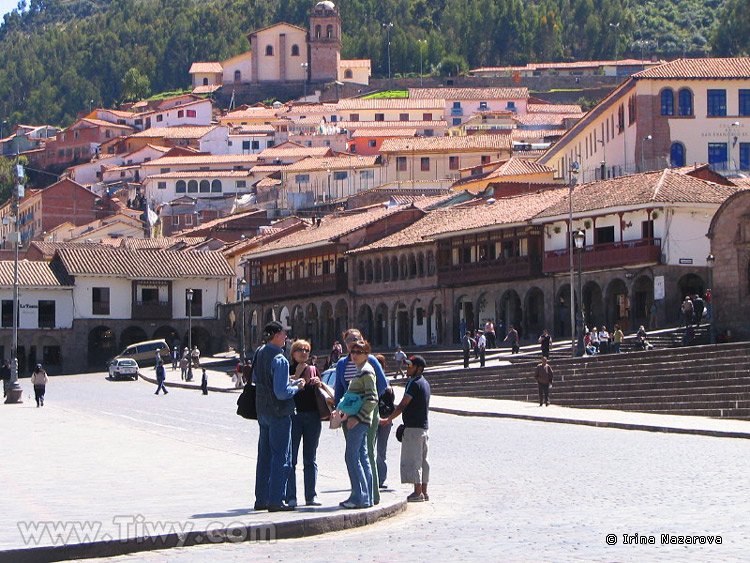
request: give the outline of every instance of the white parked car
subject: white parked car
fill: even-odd
[[[134,359],[126,358],[116,358],[109,363],[109,374],[112,379],[127,378],[131,378],[137,381],[139,368],[138,364]]]

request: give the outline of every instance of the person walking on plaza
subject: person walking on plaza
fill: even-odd
[[[377,429],[376,438],[376,445],[377,453],[376,466],[378,478],[378,486],[381,490],[386,487],[387,473],[387,446],[392,428],[392,424],[379,425]],[[387,418],[395,409],[395,394],[392,386],[389,384],[384,393],[379,397],[378,406],[378,412],[381,419]],[[374,355],[385,371],[385,357],[380,354]]]
[[[479,336],[477,340],[477,346],[479,354],[480,367],[485,367],[485,363],[487,342],[485,335],[483,333],[479,333]]]
[[[653,301],[650,308],[649,325],[649,329],[657,329],[658,327],[657,317],[658,309],[657,302]]]
[[[512,354],[518,354],[520,350],[519,343],[520,342],[519,335],[517,331],[512,324],[511,324],[504,340],[510,342],[512,351]]]
[[[620,327],[617,323],[614,327],[614,331],[612,335],[612,340],[615,353],[621,353],[621,345],[624,338],[624,334],[620,328]]]
[[[322,426],[317,403],[316,395],[321,384],[317,368],[308,361],[311,348],[310,342],[306,340],[296,340],[291,347],[290,375],[293,380],[304,379],[305,385],[294,397],[296,412],[292,416],[291,439],[291,466],[286,486],[285,500],[288,506],[297,506],[296,468],[299,456],[299,449],[302,444],[302,456],[303,464],[305,505],[310,506],[321,506],[317,499],[316,486],[318,470],[316,457]]]
[[[349,382],[347,393],[358,395],[361,399],[359,410],[354,414],[344,414],[341,418],[347,428],[345,458],[351,486],[351,491],[348,499],[340,503],[341,507],[350,509],[357,508],[366,508],[373,505],[375,493],[378,489],[367,447],[367,436],[373,420],[373,415],[377,409],[378,397],[375,370],[368,360],[371,351],[370,344],[364,340],[357,340],[349,351],[350,363],[355,366],[356,373]]]
[[[553,371],[546,357],[542,357],[541,362],[536,366],[535,373],[535,378],[538,384],[539,406],[545,405],[549,406],[549,391],[553,378]]]
[[[161,389],[165,395],[169,393],[164,385],[166,376],[165,373],[165,369],[162,361],[159,361],[156,366],[155,371],[156,371],[157,389],[155,393],[157,396]]]
[[[189,357],[189,351],[187,347],[183,351],[182,359],[181,357],[180,363],[181,375],[181,380],[186,380],[187,376],[187,372],[189,365],[190,360]]]
[[[543,331],[538,340],[538,342],[541,346],[541,352],[543,357],[549,359],[550,353],[550,347],[552,339],[547,329],[543,329]]]
[[[400,377],[403,377],[404,375],[405,360],[407,359],[407,355],[402,350],[401,346],[398,346],[396,351],[394,355],[394,359],[396,360],[397,364],[397,371]],[[382,369],[385,369],[384,365]]]
[[[256,469],[255,496],[255,510],[267,510],[273,512],[294,510],[295,507],[282,504],[291,465],[291,417],[295,410],[294,396],[305,386],[305,379],[290,380],[289,363],[283,353],[288,328],[277,321],[272,321],[264,327],[263,339],[266,343],[256,352],[253,373],[253,381],[256,385],[256,405],[259,428],[258,451]]]
[[[200,367],[200,351],[197,345],[194,345],[192,350],[190,354],[191,359],[192,367]]]
[[[607,330],[606,326],[602,326],[599,332],[599,343],[600,341],[599,349],[600,353],[609,353],[610,349],[610,335]]]
[[[700,325],[703,315],[705,307],[704,301],[701,297],[699,293],[693,296],[693,311],[694,321],[697,327]]]
[[[684,323],[686,327],[692,326],[694,309],[693,307],[693,303],[689,295],[686,295],[681,305],[681,310]]]
[[[474,345],[474,342],[469,331],[466,331],[462,340],[463,357],[464,369],[468,369],[470,360],[470,352]]]
[[[409,358],[407,365],[407,376],[410,378],[405,388],[403,398],[392,414],[380,422],[381,425],[391,424],[393,420],[403,414],[404,433],[402,438],[401,457],[401,482],[414,484],[414,490],[407,498],[407,502],[416,502],[429,501],[427,486],[429,482],[430,468],[428,458],[429,428],[428,417],[430,398],[430,385],[424,377],[423,372],[427,365],[424,357],[416,355]]]
[[[172,352],[172,370],[175,372],[179,364],[180,359],[179,348],[178,346],[174,346]]]
[[[360,331],[355,328],[349,328],[344,334],[344,340],[347,350],[347,355],[341,358],[336,365],[336,374],[334,387],[335,393],[335,404],[337,404],[346,391],[351,380],[357,373],[357,369],[352,360],[351,351],[355,343],[363,339]],[[380,418],[376,408],[367,435],[367,450],[374,484],[379,482],[375,453],[375,442]],[[375,356],[369,354],[367,358],[375,373],[378,399],[385,392],[388,385],[388,381],[380,364]],[[379,504],[380,498],[378,487],[373,489],[373,504]],[[344,435],[349,431],[344,425]]]
[[[487,348],[495,348],[497,345],[495,327],[493,322],[490,318],[485,324],[484,330],[487,341]]]
[[[44,406],[44,402],[46,387],[49,379],[45,370],[43,369],[41,364],[37,364],[34,372],[32,373],[31,380],[34,390],[37,407]]]
[[[242,379],[240,387],[244,387],[246,385],[251,382],[252,374],[252,360],[249,358],[247,358],[243,367],[242,368]]]
[[[207,395],[208,393],[208,382],[206,370],[205,368],[202,368],[201,386],[201,390],[203,395]]]
[[[2,379],[4,396],[5,397],[7,396],[8,388],[10,381],[11,377],[10,362],[9,360],[5,360],[0,368],[0,378]]]

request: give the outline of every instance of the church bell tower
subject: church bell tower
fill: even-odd
[[[330,82],[338,80],[338,72],[340,60],[341,42],[341,21],[338,8],[329,0],[319,2],[312,8],[310,16],[309,45],[309,70],[311,82]]]

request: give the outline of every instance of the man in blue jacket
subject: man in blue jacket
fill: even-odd
[[[256,385],[256,405],[260,430],[256,471],[255,500],[255,510],[263,510],[267,509],[271,512],[295,510],[293,506],[284,505],[282,501],[291,464],[291,417],[295,409],[294,396],[304,385],[305,381],[301,378],[295,381],[290,380],[289,362],[283,354],[283,347],[286,341],[288,328],[277,321],[272,321],[265,326],[263,338],[266,344],[257,351],[253,372],[253,380]]]
[[[350,359],[349,353],[356,342],[363,339],[359,329],[351,328],[344,333],[344,341],[347,351],[347,355],[341,358],[336,365],[336,375],[334,388],[335,394],[335,404],[337,404],[348,388],[349,382],[357,373],[356,366]],[[373,483],[379,483],[375,454],[375,440],[380,421],[377,409],[375,409],[371,426],[368,430],[367,439],[368,454],[373,476]],[[388,386],[388,382],[382,367],[376,358],[371,353],[368,357],[368,362],[374,369],[376,376],[376,382],[378,397],[382,396]],[[380,499],[378,486],[374,486],[372,496],[374,504],[378,504]]]

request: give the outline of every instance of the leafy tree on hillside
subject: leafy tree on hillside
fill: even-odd
[[[133,67],[128,70],[122,81],[122,96],[124,101],[136,101],[148,97],[151,91],[149,77],[141,73],[138,69]]]

